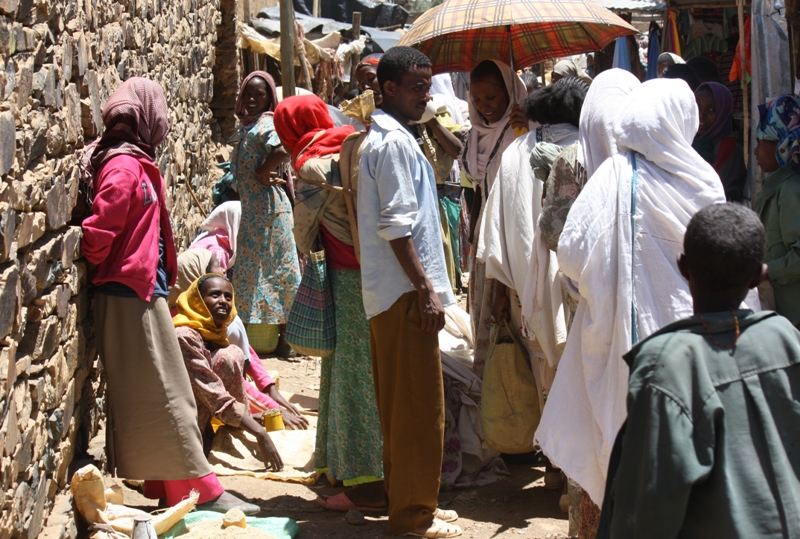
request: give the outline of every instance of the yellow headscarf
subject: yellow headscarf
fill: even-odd
[[[175,327],[187,326],[198,331],[205,341],[211,342],[221,347],[227,347],[229,343],[227,335],[227,328],[237,315],[235,302],[232,302],[232,307],[227,319],[221,327],[217,327],[209,310],[204,301],[198,286],[200,279],[207,276],[226,278],[218,274],[206,274],[195,280],[185,292],[181,293],[176,302],[178,313],[172,320]]]

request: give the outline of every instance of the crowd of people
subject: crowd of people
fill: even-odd
[[[92,215],[83,221],[82,249],[90,266],[99,351],[107,383],[109,472],[144,481],[144,494],[172,506],[196,489],[202,510],[258,512],[260,508],[225,492],[207,462],[216,420],[254,435],[267,470],[281,470],[283,462],[261,420],[270,410],[280,410],[287,428],[306,429],[309,422],[278,390],[250,342],[265,327],[278,327],[277,356],[294,355],[286,329],[307,256],[323,250],[335,309],[336,347],[322,362],[314,469],[344,483],[345,491],[316,501],[328,510],[387,514],[390,534],[452,538],[462,534],[455,511],[438,508],[450,387],[443,378],[439,341],[446,312],[467,283],[473,346],[472,370],[480,379],[491,365],[494,342],[519,342],[535,382],[535,397],[527,418],[537,433],[529,445],[540,450],[580,508],[580,537],[782,537],[800,533],[798,519],[797,393],[800,380],[800,98],[787,94],[761,106],[755,159],[766,177],[758,197],[752,198],[729,90],[717,80],[690,81],[670,71],[684,63],[672,54],[659,59],[660,78],[642,83],[629,72],[612,68],[592,78],[570,60],[557,63],[549,85],[529,84],[501,60],[479,62],[471,72],[468,101],[457,99],[449,75],[434,75],[431,61],[416,49],[397,47],[363,58],[355,71],[361,94],[335,108],[313,95],[279,98],[273,78],[258,70],[243,80],[234,111],[239,121],[230,165],[238,198],[215,207],[188,250],[177,254],[155,152],[169,131],[166,100],[157,82],[129,78],[111,95],[103,111],[104,134],[83,152],[84,176],[94,191]]]

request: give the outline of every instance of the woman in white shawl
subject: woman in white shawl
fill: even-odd
[[[478,64],[470,73],[469,106],[469,115],[472,126],[462,155],[462,165],[476,192],[470,208],[470,229],[469,240],[473,250],[478,244],[479,228],[484,202],[499,169],[503,153],[515,139],[514,127],[531,128],[514,96],[521,100],[527,96],[525,85],[509,66],[499,61],[488,60]],[[475,354],[474,371],[481,377],[489,344],[488,330],[493,298],[493,282],[485,279],[485,265],[471,255],[469,286],[470,303],[469,307],[475,340]]]
[[[237,239],[241,218],[241,201],[228,201],[216,207],[206,219],[199,225],[202,231],[192,243],[189,248],[207,249],[213,253],[224,271],[230,269],[236,261]]]
[[[612,133],[619,153],[607,159],[591,176],[570,211],[558,244],[558,261],[565,276],[571,279],[581,297],[553,387],[535,439],[548,457],[587,492],[596,505],[602,505],[606,472],[614,439],[625,417],[628,372],[621,357],[634,344],[668,323],[692,314],[692,301],[687,284],[676,266],[686,225],[695,212],[708,204],[725,202],[724,192],[716,172],[690,146],[699,124],[698,110],[689,86],[681,80],[655,79],[636,87],[622,103]],[[598,145],[606,145],[612,152],[601,117],[600,122],[590,129],[584,158]],[[596,166],[598,156],[592,155],[586,160],[587,168]]]
[[[485,289],[494,289],[494,298],[485,297],[491,309],[482,308],[478,322],[479,342],[482,331],[489,340],[489,325],[492,318],[497,324],[506,320],[525,346],[532,364],[539,394],[539,406],[544,407],[545,392],[549,389],[554,373],[550,369],[538,337],[523,330],[520,297],[523,293],[531,260],[535,226],[542,207],[543,177],[537,177],[530,164],[531,151],[543,144],[552,144],[555,149],[574,143],[578,138],[578,124],[588,85],[576,78],[566,78],[527,97],[523,105],[528,119],[543,125],[515,140],[505,151],[486,203],[481,223],[476,258],[485,264],[485,275],[491,285]],[[476,345],[476,359],[485,357],[485,351]]]

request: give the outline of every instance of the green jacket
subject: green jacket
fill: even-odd
[[[768,266],[768,277],[774,288],[776,305],[776,310],[797,326],[800,322],[800,172],[794,170],[790,167],[785,167],[766,176],[762,191],[754,204],[754,209],[759,215],[765,227],[767,247],[765,261]]]
[[[734,320],[730,311],[703,315],[707,331],[698,315],[668,325],[635,347],[625,357],[631,368],[628,398],[628,418],[616,441],[611,457],[598,539],[737,538],[800,538],[800,331],[774,312],[735,311],[741,333],[733,349],[716,345],[734,343]]]

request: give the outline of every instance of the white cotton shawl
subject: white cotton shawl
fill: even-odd
[[[236,261],[237,245],[237,239],[241,218],[241,201],[228,201],[215,208],[201,224],[200,228],[209,233],[221,228],[227,235],[232,253],[228,266],[232,267]],[[197,237],[196,241],[205,235]]]
[[[622,69],[611,69],[598,74],[586,95],[580,117],[580,158],[589,179],[603,162],[608,158],[617,153],[617,144],[613,133],[614,125],[620,114],[628,104],[628,95],[641,84],[632,73]]]
[[[468,136],[467,146],[463,159],[471,179],[476,187],[482,186],[485,179],[488,184],[483,192],[488,192],[500,166],[501,157],[505,150],[516,138],[513,127],[506,130],[500,147],[494,158],[490,161],[491,154],[510,119],[511,112],[514,105],[513,97],[514,93],[512,84],[516,86],[516,96],[519,103],[527,96],[527,90],[521,79],[511,70],[510,66],[502,62],[493,60],[502,73],[504,81],[509,97],[509,105],[503,117],[495,123],[488,123],[478,111],[470,96],[469,103],[469,118],[472,126]]]
[[[695,99],[687,84],[680,80],[658,79],[646,82],[631,92],[629,100],[614,129],[620,153],[606,160],[593,175],[571,208],[559,242],[558,257],[563,274],[577,283],[580,301],[552,389],[535,438],[551,461],[584,489],[596,504],[602,506],[607,469],[614,440],[626,414],[628,370],[621,357],[633,345],[632,308],[636,313],[636,329],[639,341],[669,323],[692,314],[692,302],[688,286],[678,271],[676,260],[681,253],[684,230],[693,214],[708,204],[725,202],[724,192],[716,172],[690,147],[699,123]],[[635,153],[637,169],[634,225],[631,218],[632,159]]]
[[[461,100],[456,97],[452,83],[452,80],[449,74],[446,73],[432,76],[432,85],[430,90],[431,96],[439,95],[443,98],[452,117],[454,122],[458,125],[462,125],[466,122],[461,109]]]
[[[499,281],[519,294],[523,293],[531,259],[535,225],[541,212],[541,202],[543,187],[542,181],[536,178],[530,164],[530,155],[537,142],[536,131],[531,131],[513,141],[503,154],[482,215],[476,257],[486,265],[486,277]],[[558,133],[557,137],[547,137],[545,142],[567,146],[577,141],[578,129],[570,124],[556,124],[557,128],[544,133]]]

